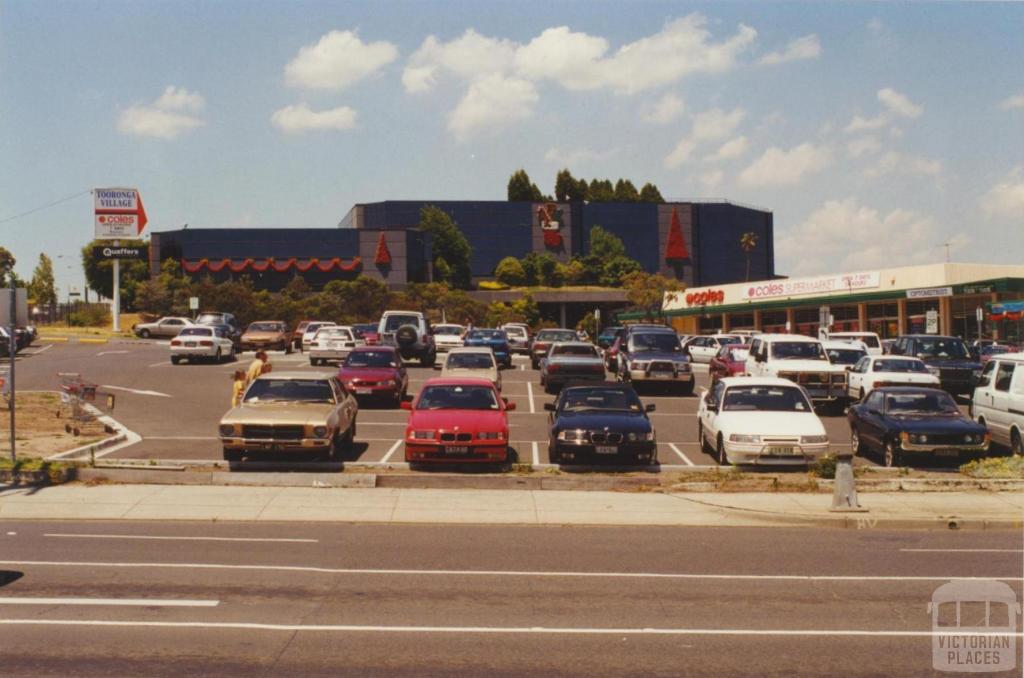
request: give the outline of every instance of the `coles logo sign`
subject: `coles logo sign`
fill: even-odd
[[[688,306],[700,305],[717,304],[723,303],[725,296],[724,290],[707,290],[701,292],[689,293],[685,296],[685,300]]]
[[[852,292],[856,290],[875,288],[879,287],[879,272],[869,272],[831,276],[825,276],[816,278],[788,279],[773,281],[750,285],[743,290],[742,294],[744,299],[749,300],[766,299],[811,294],[816,294],[836,292]]]

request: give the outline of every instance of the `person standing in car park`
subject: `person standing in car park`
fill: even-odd
[[[237,407],[241,404],[244,393],[248,384],[247,373],[242,370],[235,370],[232,376],[233,381],[232,394],[232,407]]]
[[[246,385],[252,382],[262,374],[270,372],[272,367],[269,361],[269,357],[265,351],[260,350],[256,352],[254,361],[250,365],[246,373]]]

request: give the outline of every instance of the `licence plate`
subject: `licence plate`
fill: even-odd
[[[936,456],[943,457],[956,457],[959,455],[959,451],[955,449],[940,449],[935,452]]]
[[[368,388],[358,388],[354,390],[357,395],[368,395],[372,394],[373,390]]]
[[[773,446],[766,449],[766,454],[777,456],[788,456],[796,454],[796,448],[789,446]]]
[[[469,454],[469,446],[445,446],[444,450],[446,454],[453,455]]]
[[[185,342],[185,347],[192,348],[196,347],[198,343],[194,342]]]
[[[599,445],[595,447],[596,454],[617,454],[618,450],[617,446],[603,446]]]

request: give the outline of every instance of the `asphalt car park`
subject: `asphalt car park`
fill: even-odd
[[[59,372],[77,372],[117,399],[112,416],[135,434],[127,442],[96,453],[105,460],[141,460],[147,463],[222,461],[223,455],[216,429],[221,417],[230,407],[232,371],[246,368],[253,354],[243,353],[237,361],[220,364],[171,364],[167,341],[141,340],[96,345],[80,344],[36,344],[18,359],[18,387],[23,389],[57,390]],[[714,457],[702,451],[697,439],[697,409],[700,396],[709,383],[705,366],[698,366],[696,391],[692,397],[642,389],[640,400],[657,408],[649,415],[656,431],[661,469],[676,469],[718,466]],[[514,356],[512,369],[502,371],[502,395],[517,405],[509,414],[510,442],[518,462],[540,466],[548,464],[548,414],[543,404],[555,401],[539,384],[539,372],[531,369],[528,356]],[[352,465],[404,464],[403,436],[409,413],[396,407],[361,403],[355,445],[345,463]],[[311,367],[307,356],[299,352],[288,354],[271,351],[270,360],[276,370],[335,374],[336,366]],[[849,428],[845,414],[822,414],[832,451],[850,450]],[[411,362],[408,366],[410,396],[415,396],[424,382],[440,373]],[[880,460],[857,457],[855,464],[877,466]],[[293,458],[277,456],[270,461],[291,463]]]

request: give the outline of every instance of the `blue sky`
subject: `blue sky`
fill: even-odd
[[[1024,242],[1024,3],[604,3],[4,2],[0,15],[0,220],[99,186],[138,186],[153,229],[247,226],[333,227],[354,203],[389,199],[503,199],[508,175],[521,166],[547,192],[561,166],[578,176],[655,182],[667,198],[721,198],[768,207],[775,213],[777,271],[795,275],[944,260],[947,241],[954,260],[1020,263]],[[82,279],[76,252],[92,235],[91,198],[86,194],[29,216],[0,222],[0,243],[16,254],[19,274],[29,277],[41,250],[55,257],[62,296]]]

